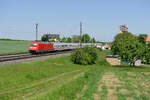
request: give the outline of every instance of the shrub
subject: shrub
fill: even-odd
[[[98,64],[102,66],[109,66],[110,64],[105,60],[107,59],[103,59],[103,60],[98,61]]]
[[[97,59],[97,52],[95,48],[89,47],[83,47],[85,48],[81,48],[74,51],[71,56],[71,60],[76,64],[86,65],[89,64],[94,64]]]
[[[90,56],[81,49],[78,49],[74,51],[71,56],[72,61],[76,64],[80,64],[87,65],[90,61]]]
[[[89,54],[91,58],[91,60],[90,64],[96,63],[94,62],[96,61],[98,56],[96,48],[90,47],[85,47],[84,46],[83,51]]]
[[[102,51],[102,48],[97,48],[97,50]]]

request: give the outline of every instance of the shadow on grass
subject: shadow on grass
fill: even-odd
[[[142,66],[133,66],[135,67],[124,65],[119,65],[117,66],[111,66],[112,69],[116,69],[120,71],[131,71],[135,72],[133,71],[139,72],[143,71],[146,72],[150,72],[150,67]]]

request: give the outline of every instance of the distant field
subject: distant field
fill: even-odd
[[[150,100],[150,77],[149,79],[150,73],[150,68],[141,66],[142,67],[134,67],[136,68],[125,66],[111,66],[106,62],[104,58],[109,52],[105,51],[99,52],[99,59],[96,64],[92,65],[82,66],[84,65],[77,65],[73,64],[70,60],[70,56],[66,56],[46,59],[46,60],[30,62],[31,63],[17,64],[4,66],[0,66],[0,100]]]
[[[10,54],[23,53],[28,52],[29,43],[31,42],[28,41],[23,41],[19,40],[13,41],[15,40],[1,40],[0,38],[0,55],[6,54]]]

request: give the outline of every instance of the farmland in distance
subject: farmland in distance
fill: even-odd
[[[9,54],[11,54],[24,53],[28,52],[28,49],[30,41],[16,40],[0,40],[0,55]]]

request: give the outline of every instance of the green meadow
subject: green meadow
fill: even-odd
[[[29,45],[30,41],[16,40],[11,40],[7,39],[9,40],[5,39],[0,39],[0,55],[9,54],[24,53],[28,52]]]
[[[15,64],[0,66],[0,100],[149,100],[150,98],[150,68],[142,66],[138,67],[118,66],[112,66],[107,63],[104,57],[111,52],[108,51],[103,51],[99,53],[99,58],[95,65],[79,65],[73,64],[70,60],[70,56],[65,56],[50,58],[44,60],[27,63],[19,64]]]

